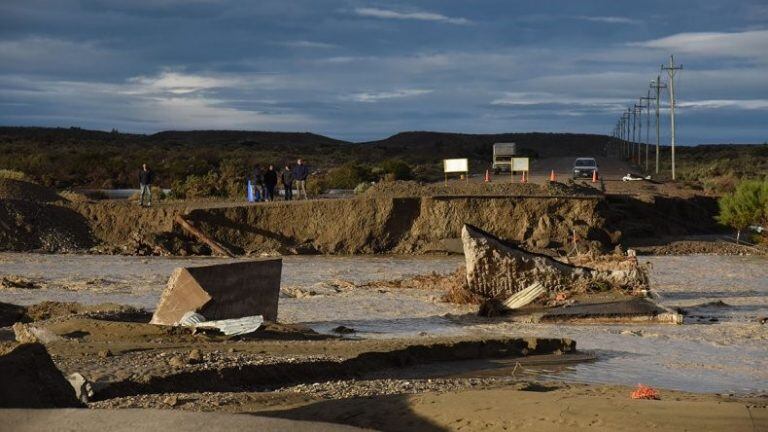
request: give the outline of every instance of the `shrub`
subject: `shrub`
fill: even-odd
[[[373,185],[369,182],[361,182],[361,183],[357,185],[354,189],[354,193],[357,194],[362,194],[367,190]]]
[[[311,196],[317,196],[323,194],[328,189],[326,181],[324,176],[315,175],[308,177],[306,185],[307,194]]]
[[[361,165],[348,163],[336,168],[331,169],[326,177],[326,183],[328,188],[348,189],[353,189],[360,183],[366,181],[370,181],[371,174],[369,170]]]
[[[737,230],[737,243],[739,242],[741,231],[754,223],[764,224],[768,219],[768,181],[750,180],[745,180],[738,184],[734,192],[724,195],[718,202],[720,211],[717,217],[718,221]]]
[[[0,178],[16,180],[25,181],[30,181],[27,175],[23,172],[15,170],[5,169],[0,169]]]
[[[384,174],[390,174],[389,178],[393,180],[410,180],[413,178],[413,174],[411,166],[405,162],[401,160],[395,159],[391,159],[383,162],[378,166]]]

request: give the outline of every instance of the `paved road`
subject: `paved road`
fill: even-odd
[[[532,162],[530,175],[528,181],[536,183],[542,183],[549,180],[550,174],[554,170],[557,181],[564,181],[572,176],[573,163],[577,157],[572,157],[559,157],[538,159]],[[625,162],[620,160],[604,157],[597,157],[600,175],[604,181],[620,181],[623,176],[630,172],[636,172]],[[491,175],[493,181],[503,181],[511,179],[516,182],[520,181],[520,175],[512,177],[507,173],[503,173],[496,176]],[[475,179],[483,180],[482,176],[476,176]]]

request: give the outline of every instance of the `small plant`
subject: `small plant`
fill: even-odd
[[[768,222],[768,181],[750,180],[745,180],[738,184],[734,192],[724,195],[718,202],[720,212],[717,218],[718,222],[736,229],[737,232],[736,239],[737,244],[740,240],[741,232],[752,224],[758,223],[762,224]]]
[[[7,169],[0,169],[0,178],[24,181],[29,181],[29,179],[25,173],[20,171]]]

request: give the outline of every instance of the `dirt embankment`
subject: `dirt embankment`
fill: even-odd
[[[446,249],[460,237],[461,227],[466,223],[475,224],[508,239],[525,243],[535,248],[561,248],[568,244],[574,233],[590,242],[592,247],[603,248],[611,244],[611,233],[603,229],[603,220],[599,212],[601,200],[597,198],[576,199],[525,197],[448,197],[372,198],[367,197],[351,199],[280,203],[270,205],[197,210],[192,211],[187,217],[196,226],[218,240],[245,253],[256,253],[268,251],[290,251],[341,254],[366,253],[421,253]]]
[[[66,206],[68,201],[51,189],[29,182],[4,178],[0,178],[0,248],[4,250],[22,251],[35,250],[47,252],[65,252],[86,249],[94,245],[94,240],[91,235],[89,224],[82,215]]]

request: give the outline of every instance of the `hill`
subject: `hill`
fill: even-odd
[[[0,127],[0,168],[22,171],[34,180],[53,187],[89,187],[98,188],[135,187],[135,175],[141,163],[146,162],[156,170],[161,186],[169,186],[175,180],[182,180],[190,175],[204,175],[210,171],[246,174],[257,164],[271,163],[278,165],[304,157],[314,168],[325,169],[349,163],[373,166],[390,159],[398,159],[420,168],[419,172],[428,177],[439,174],[441,160],[450,157],[469,157],[475,167],[484,167],[490,162],[493,142],[517,142],[522,150],[530,155],[601,154],[609,138],[598,135],[528,133],[493,134],[466,134],[431,132],[404,132],[379,141],[353,143],[310,133],[214,130],[186,131],[166,131],[148,135],[98,131],[73,128]]]

